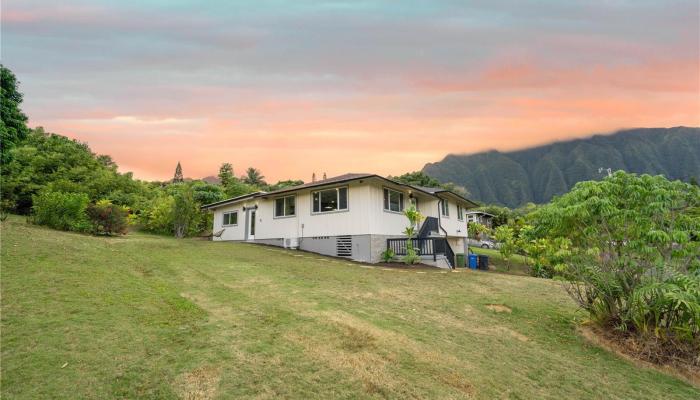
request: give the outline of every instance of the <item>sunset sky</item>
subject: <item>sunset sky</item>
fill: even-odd
[[[290,178],[309,180],[312,173],[334,175],[352,171],[397,174],[418,169],[451,153],[471,153],[489,149],[508,150],[630,127],[700,126],[700,34],[698,1],[434,1],[209,1],[200,6],[197,1],[160,0],[142,1],[6,0],[2,2],[2,63],[16,73],[26,98],[23,107],[32,125],[88,142],[95,152],[112,155],[122,171],[132,171],[140,179],[168,179],[179,160],[187,177],[216,175],[220,163],[231,162],[237,174],[250,165],[260,168],[269,181]]]

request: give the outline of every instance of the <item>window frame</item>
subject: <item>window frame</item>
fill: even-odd
[[[457,204],[457,217],[459,221],[464,221],[465,209],[459,204]]]
[[[402,214],[406,207],[405,200],[406,196],[404,192],[394,189],[387,187],[383,187],[382,194],[382,207],[385,212],[400,214]],[[391,209],[391,191],[399,195],[399,210],[397,211]],[[387,195],[385,203],[385,193]]]
[[[273,219],[291,218],[296,217],[297,203],[296,194],[291,195],[283,196],[274,199],[273,206]],[[286,214],[287,206],[287,198],[294,198],[294,213],[289,215]],[[277,215],[277,201],[282,199],[283,203],[283,215]]]
[[[222,227],[225,227],[238,226],[238,210],[234,210],[236,211],[231,211],[223,212]],[[236,215],[235,219],[236,221],[235,225],[230,223],[228,224],[224,223],[226,222],[226,217],[227,215],[231,215],[234,214]],[[229,218],[229,223],[230,221],[230,216]]]
[[[349,211],[349,186],[339,186],[323,189],[315,190],[311,191],[310,198],[311,196],[311,215],[318,215],[334,213],[347,212]],[[342,209],[338,208],[334,209],[335,210],[323,211],[321,208],[321,192],[332,191],[336,191],[336,198],[337,206],[340,207],[340,193],[341,189],[346,189],[346,197],[345,202],[346,207]],[[318,204],[319,211],[314,211],[315,201],[314,197],[316,193],[319,193]]]
[[[447,199],[442,199],[441,197],[440,202],[440,213],[442,217],[450,218],[449,209],[449,204]]]

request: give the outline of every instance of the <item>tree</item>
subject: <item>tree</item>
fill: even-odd
[[[266,184],[264,180],[265,177],[261,174],[261,171],[254,167],[250,167],[246,170],[246,174],[243,179],[244,183],[252,186],[256,186],[260,187]]]
[[[2,198],[12,207],[12,211],[23,214],[28,214],[33,204],[33,197],[43,190],[47,190],[66,193],[85,193],[91,202],[107,199],[116,204],[129,206],[133,210],[140,210],[138,205],[154,194],[151,185],[133,179],[132,173],[118,173],[116,167],[105,157],[95,155],[86,144],[68,138],[64,136],[47,133],[40,127],[32,130],[22,143],[10,150],[11,156],[9,161],[3,164],[2,173]]]
[[[12,71],[0,64],[0,159],[4,165],[9,160],[10,154],[10,150],[16,146],[27,137],[29,130],[26,124],[28,119],[26,115],[22,112],[20,106],[23,100],[23,95],[18,89],[19,83]]]
[[[197,225],[197,220],[200,216],[200,212],[199,207],[194,198],[192,189],[186,185],[178,188],[173,196],[174,200],[172,210],[173,230],[176,238],[182,238],[192,233],[195,229]]]
[[[182,170],[182,168],[180,162],[178,161],[172,181],[174,183],[180,183],[184,181]]]
[[[695,351],[700,348],[700,241],[697,234],[700,230],[700,217],[691,211],[700,206],[700,188],[680,181],[670,181],[662,176],[636,175],[619,171],[601,181],[580,182],[568,193],[535,211],[532,216],[531,243],[546,241],[554,246],[542,253],[542,258],[552,266],[553,272],[568,281],[567,291],[600,325],[622,331],[653,336],[662,343],[672,343],[677,339],[695,343]]]
[[[418,186],[429,187],[437,188],[442,186],[441,182],[427,175],[421,171],[416,171],[414,172],[406,173],[400,176],[388,178],[405,184]]]
[[[234,178],[234,171],[232,165],[229,163],[223,163],[219,169],[218,177],[219,177],[221,185],[225,187],[229,185]]]
[[[506,267],[509,271],[510,267],[510,257],[517,251],[517,246],[514,231],[512,228],[506,225],[500,225],[495,229],[494,233],[494,237],[499,244],[500,245],[498,249],[503,258],[506,263]]]

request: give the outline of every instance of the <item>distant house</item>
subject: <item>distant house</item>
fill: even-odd
[[[494,215],[481,211],[470,211],[466,213],[467,218],[467,222],[478,223],[492,229]]]
[[[305,250],[331,256],[346,257],[353,260],[374,263],[381,261],[381,253],[390,247],[399,255],[405,254],[407,240],[403,233],[408,221],[402,212],[412,202],[426,218],[419,227],[419,234],[413,245],[420,251],[423,262],[442,267],[455,266],[455,253],[466,252],[467,222],[467,210],[478,206],[473,202],[448,190],[407,185],[373,174],[352,173],[270,192],[258,192],[206,205],[201,208],[214,212],[213,231],[221,234],[213,240],[230,241],[243,241]]]

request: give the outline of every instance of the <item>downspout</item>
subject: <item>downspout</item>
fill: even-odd
[[[438,225],[440,229],[444,232],[445,236],[445,244],[446,246],[450,246],[449,242],[447,239],[448,233],[441,224],[441,214],[442,216],[441,207],[441,201],[439,201],[438,204]],[[440,200],[439,196],[435,196],[439,199]],[[452,262],[449,263],[452,264]]]

